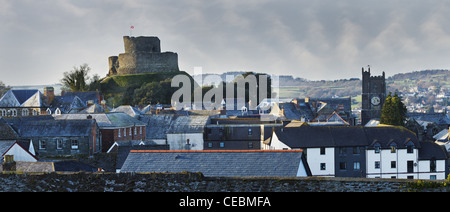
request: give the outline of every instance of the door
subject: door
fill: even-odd
[[[414,161],[407,161],[407,172],[409,173],[413,173],[414,163]]]

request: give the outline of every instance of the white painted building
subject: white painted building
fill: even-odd
[[[311,171],[312,176],[347,177],[386,178],[411,179],[446,179],[448,174],[446,161],[447,157],[445,150],[435,143],[429,142],[419,142],[413,133],[405,128],[393,127],[369,127],[365,128],[357,127],[320,127],[302,126],[300,127],[290,128],[286,127],[281,129],[274,130],[270,141],[266,140],[261,143],[262,149],[303,149],[306,159]]]
[[[418,155],[419,151],[412,141],[410,141],[406,144],[407,148],[399,148],[399,145],[395,142],[391,142],[388,147],[384,147],[378,141],[369,147],[373,147],[366,150],[367,152],[367,159],[366,163],[367,171],[367,178],[395,178],[404,179],[408,178],[413,179],[418,179],[418,167],[419,159]]]
[[[335,151],[333,147],[327,147],[329,148],[322,147],[320,148],[307,148],[307,150],[306,159],[310,168],[312,176],[330,177],[334,177],[335,175],[335,161],[334,159],[335,155]]]

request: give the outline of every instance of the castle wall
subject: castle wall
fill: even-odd
[[[138,52],[133,53],[126,53],[120,54],[118,59],[119,67],[117,71],[117,75],[132,74],[145,73],[160,72],[164,72],[179,71],[178,64],[178,57],[177,53],[169,52],[158,53]]]

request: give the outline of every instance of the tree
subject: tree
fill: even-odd
[[[64,87],[62,88],[65,90],[69,90],[73,92],[80,91],[86,91],[88,90],[88,86],[86,82],[89,80],[88,73],[90,70],[90,68],[87,63],[79,66],[79,68],[78,68],[74,66],[72,71],[63,73],[64,77],[61,81]]]
[[[386,99],[382,109],[381,114],[380,123],[383,124],[399,126],[404,126],[406,118],[406,114],[407,110],[405,105],[402,103],[401,99],[396,92],[392,98],[392,92],[389,92],[388,96]]]
[[[139,88],[135,90],[134,91],[134,97],[132,101],[133,104],[138,105],[145,105],[158,103],[163,104],[171,104],[171,96],[175,90],[176,89],[171,87],[171,78],[170,78],[163,81],[156,81],[144,84]]]

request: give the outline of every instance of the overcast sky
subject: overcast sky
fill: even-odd
[[[130,35],[130,25],[135,26],[131,36],[156,36],[160,38],[162,51],[178,52],[179,68],[193,74],[194,67],[201,66],[204,73],[222,73],[228,71],[249,71],[291,75],[312,80],[330,80],[347,78],[361,78],[361,67],[370,65],[373,73],[377,75],[384,71],[388,77],[398,73],[429,69],[450,69],[450,0],[313,0],[244,0],[103,0],[0,0],[0,80],[9,85],[34,85],[58,83],[65,72],[86,62],[92,69],[91,74],[97,74],[103,77],[108,73],[108,57],[124,52],[122,35]]]

